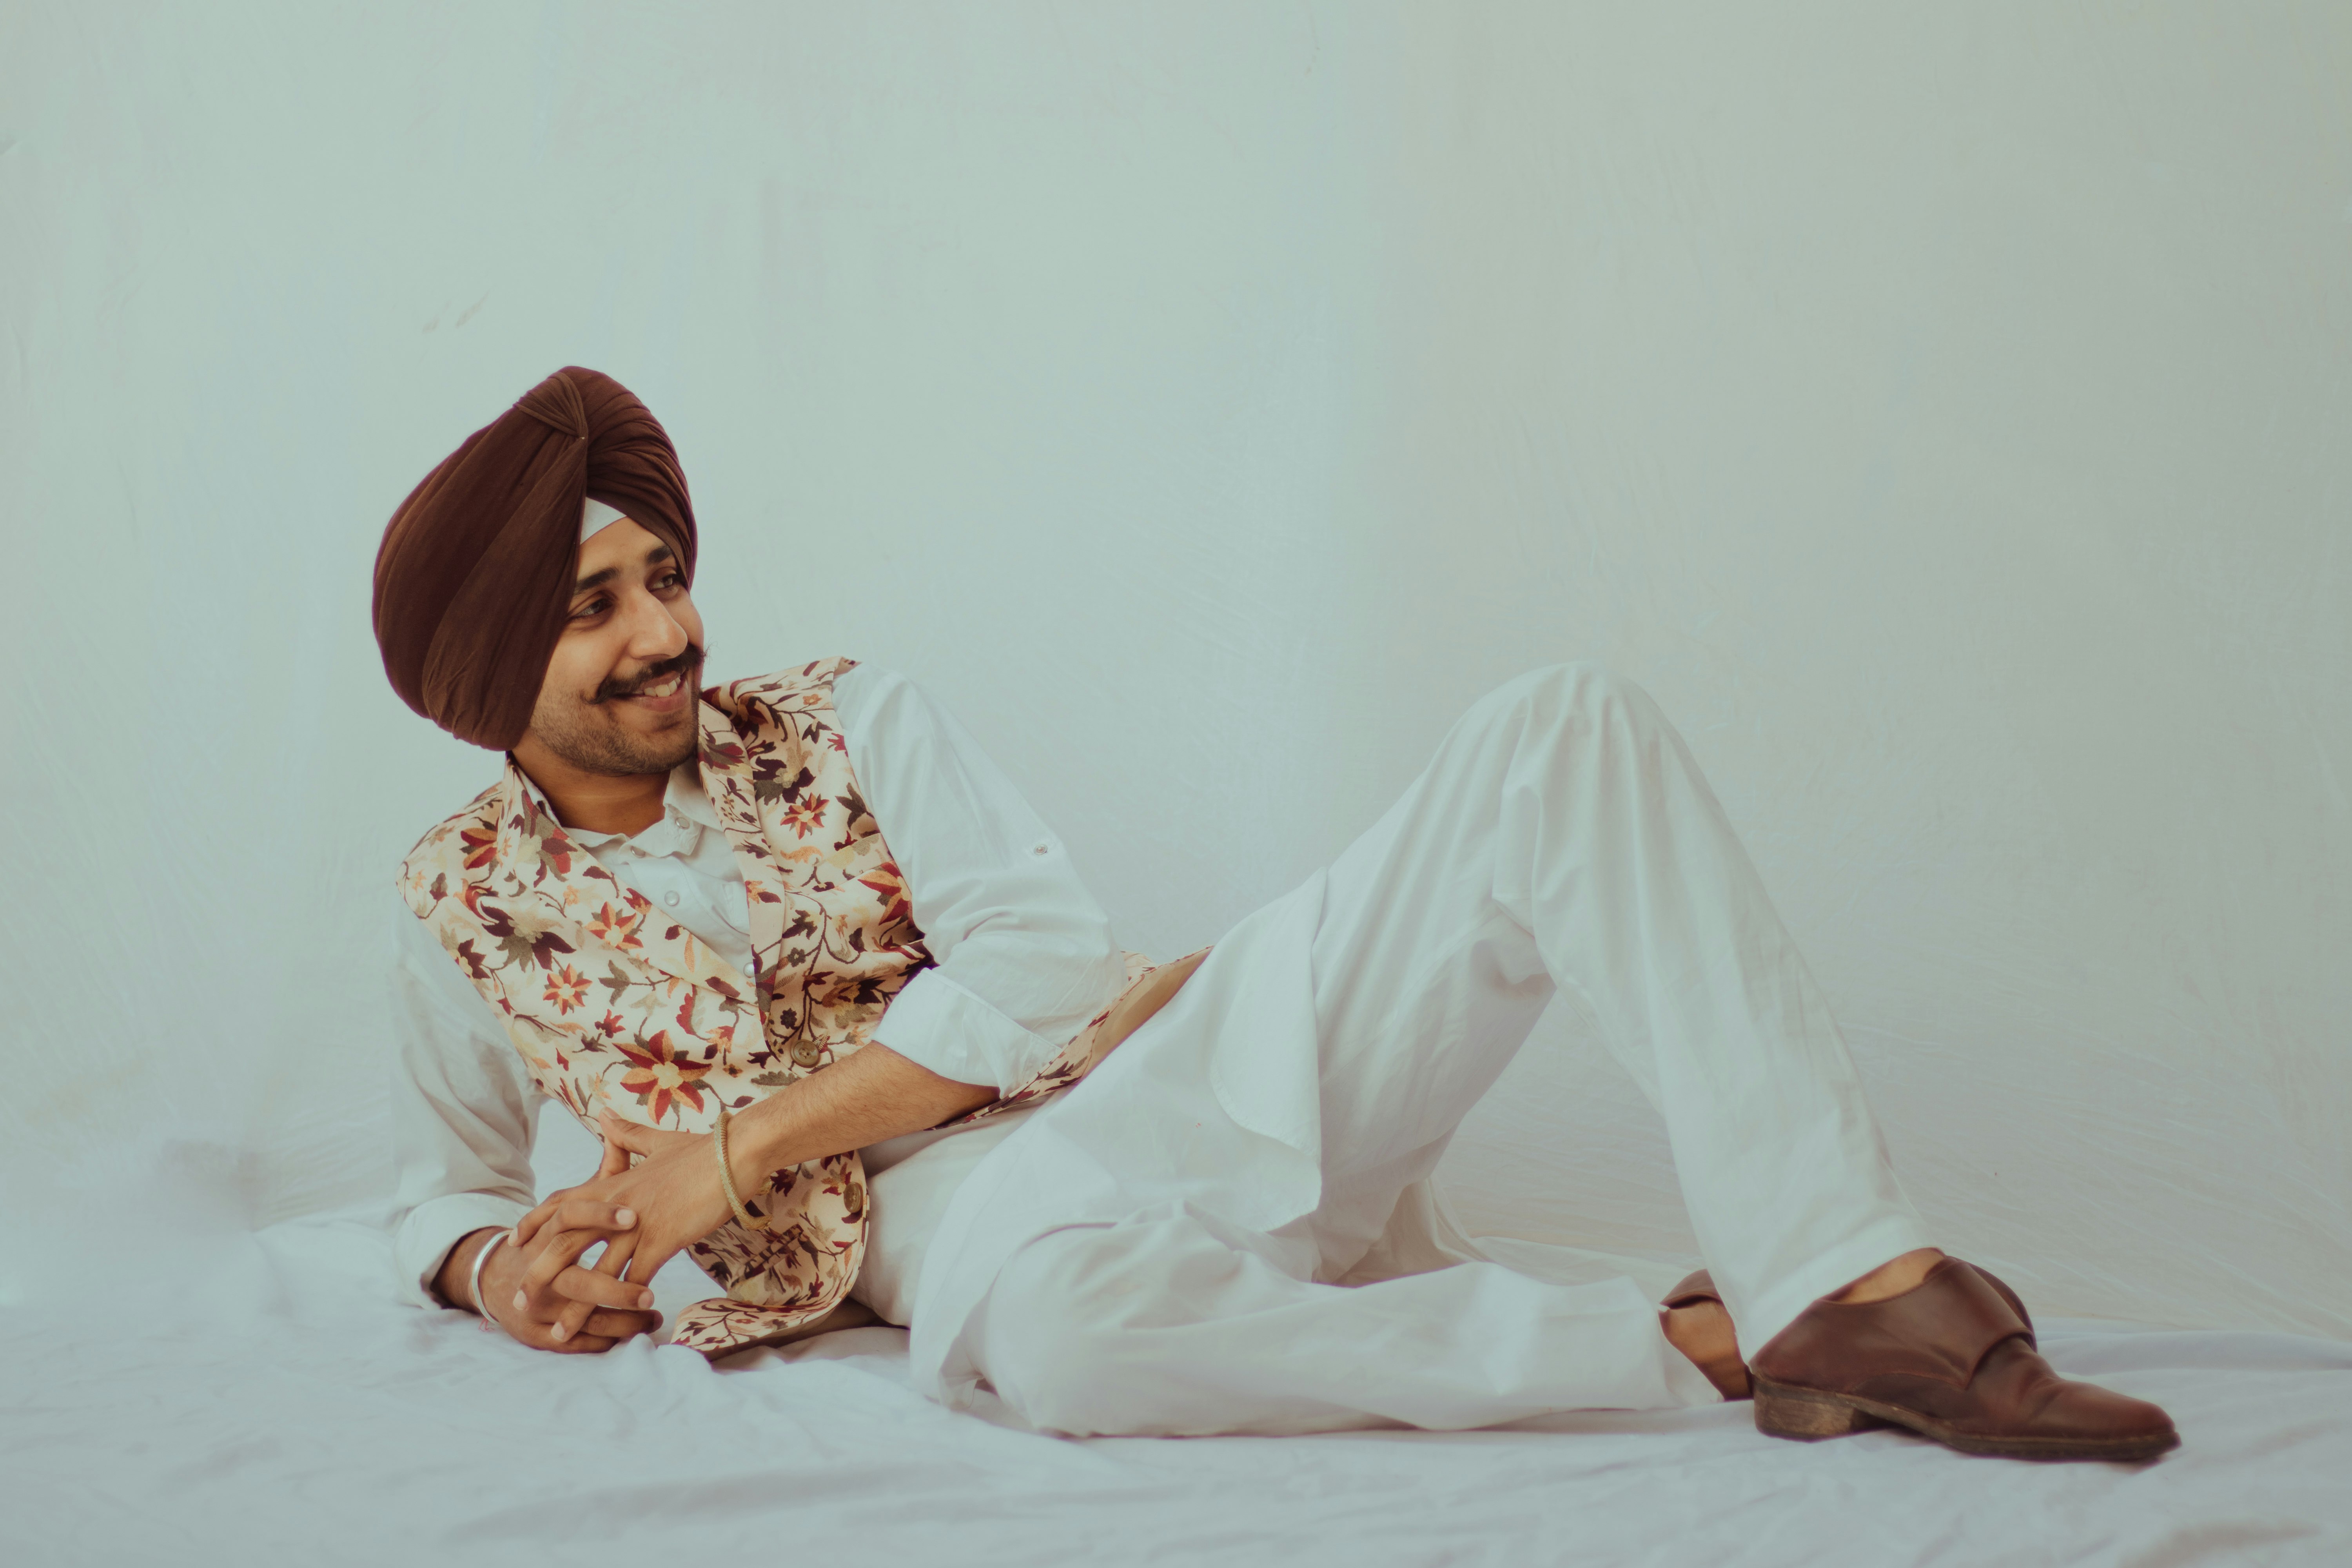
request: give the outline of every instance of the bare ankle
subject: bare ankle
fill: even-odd
[[[1747,1398],[1750,1391],[1749,1378],[1738,1349],[1733,1321],[1719,1301],[1703,1301],[1667,1310],[1661,1313],[1662,1328],[1669,1342],[1728,1399]]]
[[[1915,1249],[1887,1262],[1825,1299],[1833,1302],[1864,1303],[1890,1299],[1916,1288],[1947,1255],[1933,1247]]]

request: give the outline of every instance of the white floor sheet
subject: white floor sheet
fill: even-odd
[[[2276,1333],[2143,1331],[2081,1321],[2045,1323],[2044,1347],[2060,1368],[2165,1404],[2179,1419],[2185,1447],[2154,1467],[2035,1466],[1964,1458],[1889,1432],[1806,1447],[1761,1437],[1743,1405],[1668,1413],[1588,1413],[1473,1433],[1365,1432],[1314,1437],[1061,1440],[944,1410],[909,1391],[902,1331],[855,1330],[712,1367],[690,1352],[637,1342],[600,1359],[539,1355],[478,1331],[471,1318],[394,1306],[382,1233],[349,1217],[297,1221],[253,1235],[145,1243],[101,1273],[45,1278],[0,1313],[0,1560],[13,1564],[761,1562],[801,1563],[1661,1563],[2339,1564],[2352,1561],[2352,1344]],[[658,1281],[666,1310],[698,1292],[690,1269]]]

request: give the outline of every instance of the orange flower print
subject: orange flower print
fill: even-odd
[[[587,929],[592,935],[614,947],[625,950],[642,948],[636,931],[642,921],[642,914],[635,910],[617,912],[607,902],[589,920]]]
[[[886,905],[878,925],[885,931],[898,921],[912,922],[911,905],[906,891],[903,874],[894,862],[885,860],[869,874],[857,879],[858,882],[882,898]]]
[[[701,1087],[697,1081],[710,1070],[708,1064],[677,1058],[669,1044],[666,1031],[659,1031],[635,1046],[616,1041],[616,1047],[630,1065],[619,1081],[622,1090],[635,1095],[648,1108],[654,1123],[658,1124],[668,1115],[674,1100],[700,1111],[705,1108]]]
[[[462,865],[467,869],[478,869],[491,863],[495,858],[496,831],[489,829],[461,828],[459,837],[466,852]]]
[[[551,974],[544,994],[544,999],[555,1005],[560,1014],[566,1014],[585,1003],[590,981],[569,964],[557,967]]]
[[[786,806],[782,815],[781,826],[790,827],[799,839],[806,839],[810,833],[822,825],[824,802],[822,797],[805,794],[801,799]]]

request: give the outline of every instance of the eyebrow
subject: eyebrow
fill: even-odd
[[[575,584],[574,597],[578,596],[617,578],[620,569],[616,565],[579,578]],[[642,564],[649,566],[669,559],[673,553],[667,544],[657,544],[644,556]]]

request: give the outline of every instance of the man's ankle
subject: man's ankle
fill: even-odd
[[[1709,1380],[1727,1399],[1746,1398],[1749,1393],[1749,1380],[1727,1311],[1718,1302],[1707,1301],[1665,1310],[1661,1315],[1663,1331],[1669,1342]]]

